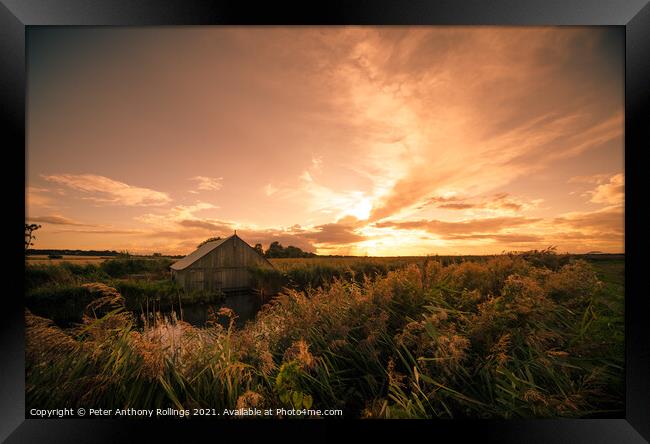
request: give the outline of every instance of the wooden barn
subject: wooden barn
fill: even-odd
[[[270,262],[242,239],[235,234],[227,238],[206,243],[190,254],[170,266],[172,278],[186,290],[221,291],[225,292],[244,291],[252,288],[252,278],[249,267],[253,266],[267,268],[273,268]]]

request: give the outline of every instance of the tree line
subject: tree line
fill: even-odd
[[[302,258],[313,257],[318,256],[314,253],[306,252],[299,248],[291,245],[284,247],[277,241],[275,241],[270,244],[268,249],[264,252],[261,244],[257,243],[254,248],[261,254],[268,258]]]

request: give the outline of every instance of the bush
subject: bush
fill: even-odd
[[[81,322],[85,308],[94,298],[92,292],[83,286],[75,284],[67,284],[48,287],[41,287],[27,294],[25,304],[30,311],[37,315],[46,316],[59,325],[67,325]]]
[[[125,277],[129,275],[147,273],[157,275],[165,275],[169,272],[169,267],[174,261],[165,258],[149,259],[141,259],[129,257],[119,257],[121,258],[110,259],[105,261],[100,264],[100,268],[109,276],[115,278]]]
[[[559,302],[570,302],[571,306],[582,303],[587,299],[593,295],[600,289],[601,285],[592,267],[585,261],[579,260],[563,266],[557,273],[550,274],[545,281],[546,288],[550,296]]]
[[[93,264],[88,264],[82,265],[69,262],[64,262],[54,265],[47,264],[41,265],[27,265],[25,271],[26,287],[27,293],[39,287],[69,285],[77,284],[82,282],[99,281],[104,281],[110,277],[99,267]]]
[[[548,247],[547,249],[541,250],[533,250],[522,252],[509,253],[512,255],[515,254],[529,262],[535,267],[544,267],[554,271],[558,270],[562,266],[566,264],[570,261],[570,254],[564,254],[560,255],[556,253],[556,247]]]
[[[25,271],[25,287],[27,292],[40,287],[51,285],[68,285],[73,284],[76,280],[74,275],[67,268],[56,265],[27,265]]]

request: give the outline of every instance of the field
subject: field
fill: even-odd
[[[38,264],[43,265],[45,264],[56,265],[60,264],[64,262],[69,262],[79,264],[99,264],[110,258],[102,256],[86,256],[64,255],[59,258],[55,258],[51,259],[46,255],[28,255],[26,258],[28,264]]]
[[[110,260],[97,265],[29,265],[26,279],[28,307],[40,308],[26,311],[27,408],[68,407],[214,409],[256,408],[341,409],[345,418],[520,418],[543,417],[623,417],[624,315],[624,259],[623,255],[567,256],[547,251],[485,257],[342,258],[272,259],[278,271],[257,273],[259,287],[281,286],[282,291],[243,327],[236,327],[234,313],[226,309],[212,311],[207,325],[198,327],[158,311],[140,321],[133,311],[135,301],[150,301],[160,309],[174,305],[180,294],[166,281],[167,260]],[[86,306],[79,323],[65,329],[51,321],[47,313],[62,304]]]

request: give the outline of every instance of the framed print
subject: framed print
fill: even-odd
[[[10,153],[21,153],[8,164],[7,187],[17,196],[12,209],[24,219],[25,239],[10,264],[3,328],[2,437],[8,442],[138,440],[157,432],[174,441],[195,434],[326,437],[352,432],[398,437],[413,430],[430,436],[508,442],[644,442],[649,440],[647,299],[641,285],[648,236],[640,227],[643,194],[640,156],[647,144],[649,6],[644,2],[474,2],[357,2],[303,6],[186,2],[2,1],[3,105]]]

